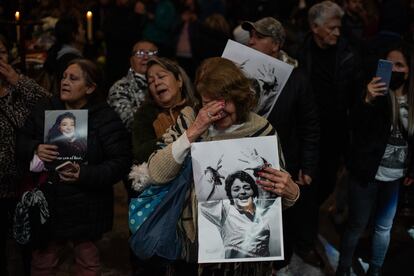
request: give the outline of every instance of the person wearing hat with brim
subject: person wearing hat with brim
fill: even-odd
[[[279,21],[271,17],[266,17],[254,22],[244,21],[241,27],[250,33],[249,46],[256,50],[290,64],[295,67],[288,79],[268,117],[269,122],[276,128],[280,138],[287,165],[287,170],[298,184],[305,195],[298,200],[298,204],[283,213],[285,260],[276,262],[275,267],[279,273],[288,271],[288,265],[293,254],[294,247],[300,246],[301,237],[305,235],[316,227],[308,228],[313,222],[307,220],[309,205],[316,200],[313,195],[315,188],[311,184],[317,168],[320,129],[319,128],[319,119],[313,94],[306,73],[299,67],[298,61],[290,57],[282,50],[286,35],[284,28]],[[302,255],[303,259],[307,262],[317,266],[323,266],[323,261],[314,251],[311,257]]]

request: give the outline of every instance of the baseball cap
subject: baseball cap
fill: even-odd
[[[279,21],[272,17],[265,17],[255,22],[245,21],[242,24],[242,28],[245,30],[250,32],[253,29],[257,32],[264,36],[272,37],[275,41],[281,43],[279,44],[283,45],[286,36],[285,31],[282,25]]]

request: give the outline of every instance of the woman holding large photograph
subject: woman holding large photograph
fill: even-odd
[[[60,95],[39,103],[35,108],[20,133],[17,146],[20,158],[25,161],[28,166],[38,168],[57,159],[58,151],[58,146],[43,143],[44,132],[45,110],[67,110],[86,109],[88,113],[87,150],[85,159],[80,163],[74,163],[66,169],[55,171],[48,171],[48,182],[42,189],[46,198],[51,216],[49,223],[50,227],[45,238],[46,242],[33,250],[32,259],[31,275],[55,275],[59,259],[59,251],[69,242],[74,245],[75,259],[75,275],[101,275],[101,270],[98,250],[95,243],[103,234],[111,229],[113,218],[113,194],[112,185],[119,181],[129,168],[131,147],[127,132],[118,116],[104,101],[100,100],[101,79],[98,69],[92,62],[84,59],[78,59],[69,63],[63,75],[60,88]]]
[[[209,58],[201,65],[197,72],[195,84],[198,93],[202,101],[202,107],[197,111],[190,107],[184,108],[177,120],[177,124],[163,136],[166,147],[158,149],[149,159],[148,167],[151,180],[157,185],[162,185],[175,178],[181,168],[185,158],[189,153],[191,143],[197,141],[210,141],[272,135],[277,133],[267,120],[251,112],[255,104],[254,92],[251,90],[249,81],[235,64],[229,60],[222,58]],[[299,188],[293,181],[288,173],[267,166],[258,174],[265,180],[258,180],[258,184],[265,190],[283,197],[282,202],[284,208],[293,205],[299,195]],[[182,257],[188,262],[196,262],[197,258],[196,254],[189,252],[195,252],[197,231],[196,218],[197,203],[195,197],[194,185],[191,186],[178,227],[185,237],[185,243]],[[246,263],[233,268],[236,275],[247,275],[247,268],[250,272],[255,271],[253,275],[270,275],[271,263]],[[187,266],[189,273],[196,271],[197,265]]]

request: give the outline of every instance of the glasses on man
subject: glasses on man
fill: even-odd
[[[139,58],[143,58],[144,56],[149,57],[156,56],[158,53],[158,51],[154,50],[156,51],[144,50],[140,50],[133,52],[133,55],[139,57]]]

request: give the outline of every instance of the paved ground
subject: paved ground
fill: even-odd
[[[115,211],[114,230],[105,235],[98,245],[100,249],[104,276],[129,276],[131,269],[129,261],[128,235],[127,216],[127,204],[126,195],[122,184],[120,183],[115,186]],[[310,276],[333,275],[338,257],[337,247],[339,242],[339,236],[337,231],[329,217],[328,212],[329,201],[321,208],[320,229],[320,234],[318,248],[323,255],[327,264],[323,270],[309,265],[303,262],[298,256],[294,255],[290,267],[290,272],[295,276]],[[393,235],[389,251],[384,266],[385,275],[395,276],[414,275],[414,240],[409,237],[406,230],[409,223],[406,218],[399,214],[396,219],[395,225],[393,229]],[[66,276],[73,275],[71,268],[73,261],[72,253],[69,247],[63,254],[63,261],[59,268],[58,276]],[[14,246],[10,246],[10,255],[12,266],[10,270],[13,271],[12,275],[20,276],[24,275],[21,260],[17,258],[18,254]],[[368,259],[369,246],[367,236],[361,241],[357,251],[362,261]],[[356,265],[356,275],[363,275],[364,263],[361,262]]]

